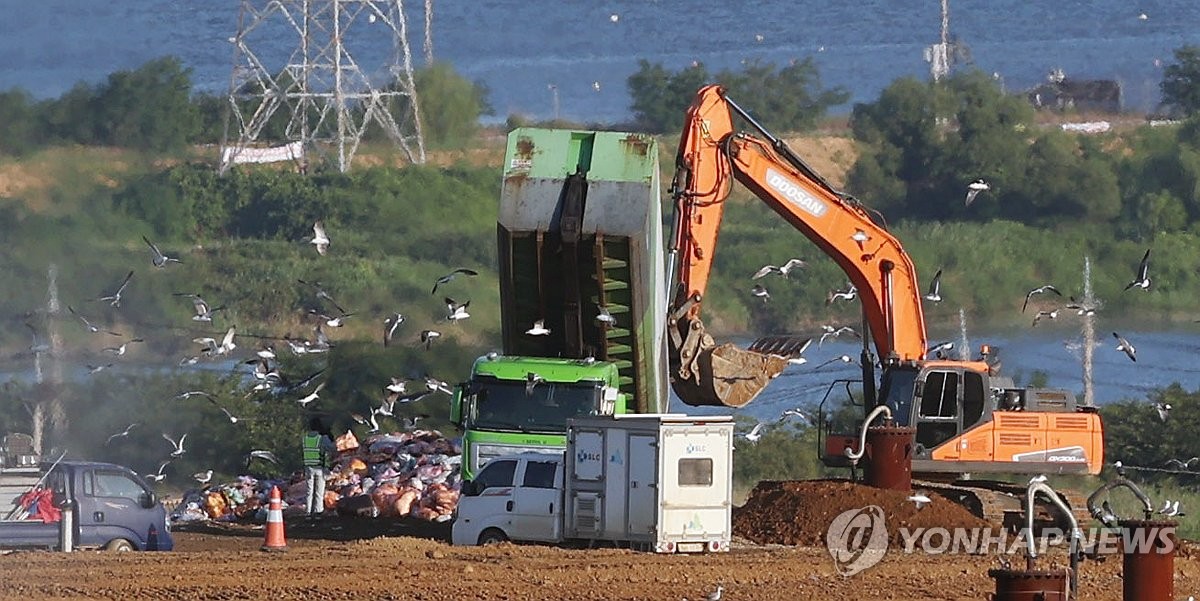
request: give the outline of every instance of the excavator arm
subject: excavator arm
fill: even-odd
[[[669,320],[669,356],[674,390],[686,404],[742,407],[787,366],[784,358],[736,348],[732,344],[718,345],[704,330],[700,312],[713,261],[726,198],[735,178],[837,262],[857,289],[875,349],[885,361],[923,360],[927,343],[918,282],[914,266],[899,243],[859,202],[835,190],[782,142],[770,134],[727,97],[720,86],[708,86],[700,90],[688,113],[677,156],[677,171],[671,188],[676,210],[671,259],[678,263],[675,295]],[[732,120],[735,113],[752,125],[762,137],[736,131]]]

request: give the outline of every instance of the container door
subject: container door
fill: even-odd
[[[515,487],[513,495],[513,530],[512,537],[524,540],[549,541],[558,541],[561,537],[561,462],[528,460],[525,465],[519,486]]]
[[[658,506],[657,501],[656,472],[658,462],[656,448],[656,436],[644,435],[633,435],[629,437],[628,488],[627,505],[628,533],[636,535],[652,535],[655,529]]]

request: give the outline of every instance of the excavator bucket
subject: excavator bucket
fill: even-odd
[[[685,321],[689,325],[680,329],[689,333],[685,338],[676,331],[669,337],[672,388],[684,403],[693,406],[714,406],[741,407],[754,399],[769,382],[788,366],[787,357],[742,349],[728,343],[717,346],[710,335],[704,332],[703,324],[698,319]]]

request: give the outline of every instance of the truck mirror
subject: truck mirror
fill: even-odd
[[[462,415],[463,413],[462,402],[465,395],[465,384],[458,384],[455,389],[450,407],[450,414],[449,419],[450,423],[459,428],[462,428]]]
[[[149,509],[154,507],[158,501],[155,494],[152,492],[146,491],[141,494],[139,499],[141,507]]]

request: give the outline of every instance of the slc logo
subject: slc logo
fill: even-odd
[[[615,451],[610,457],[610,463],[619,465],[623,464],[623,460],[619,451]]]

